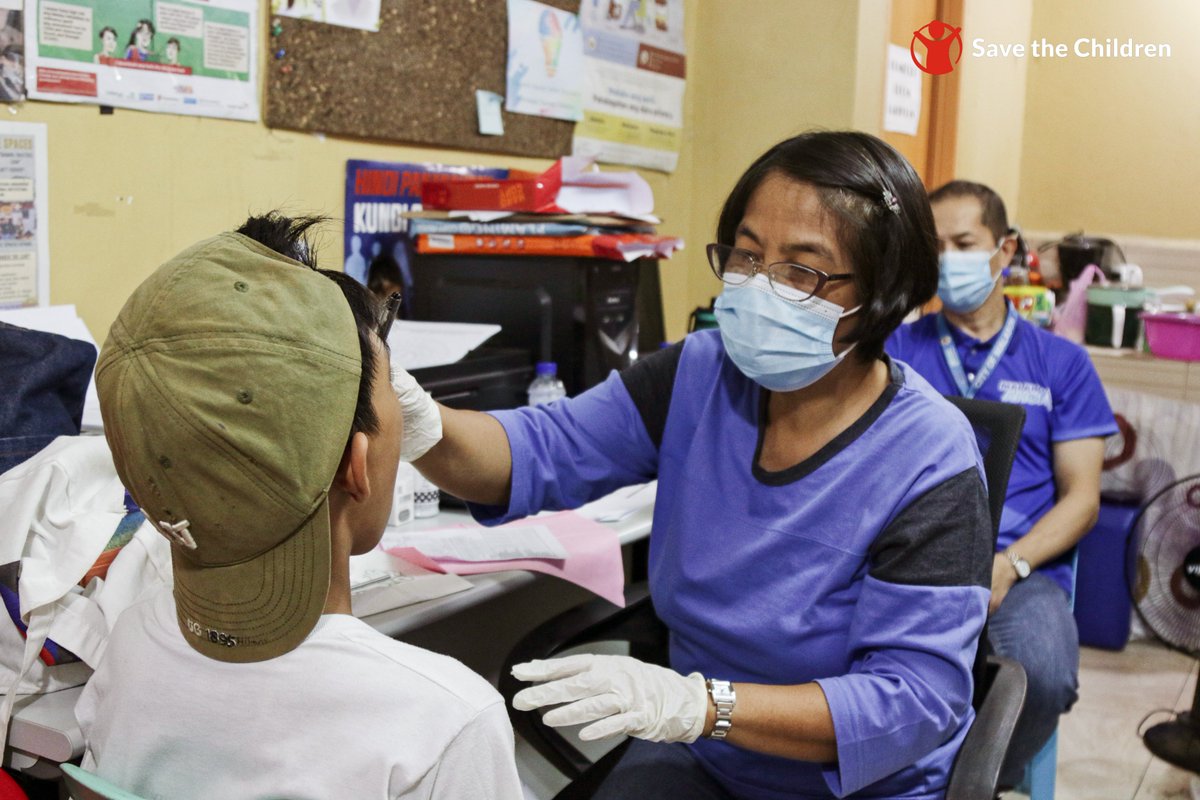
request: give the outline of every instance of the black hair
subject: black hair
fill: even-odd
[[[933,297],[938,285],[938,256],[936,232],[925,188],[909,163],[889,145],[874,136],[854,131],[811,131],[780,142],[757,159],[740,178],[721,209],[717,230],[717,242],[732,246],[751,197],[768,175],[776,174],[815,186],[824,207],[836,220],[839,241],[851,262],[862,307],[855,327],[842,340],[857,344],[856,356],[865,361],[882,357],[884,341],[911,311]]]
[[[182,47],[179,39],[175,37],[170,37],[166,43],[167,45],[174,44],[178,47]]]
[[[102,40],[105,32],[109,32],[113,34],[114,40],[118,39],[117,31],[113,27],[109,26],[105,26],[100,29],[97,35],[98,39]]]
[[[236,232],[254,240],[265,246],[314,270],[334,281],[341,290],[352,312],[356,324],[362,364],[357,400],[350,435],[360,432],[370,435],[379,432],[379,418],[373,406],[373,386],[376,372],[375,351],[372,339],[379,340],[385,351],[387,346],[377,335],[383,312],[380,302],[356,280],[342,272],[319,269],[308,236],[309,230],[327,220],[319,216],[286,217],[275,212],[269,212],[265,215],[249,217]]]
[[[139,20],[132,30],[129,39],[127,43],[127,47],[136,45],[137,32],[144,26],[148,28],[152,38],[156,32],[156,28],[151,20],[143,18]]]
[[[402,282],[400,267],[393,255],[387,252],[382,252],[377,256],[373,258],[368,268],[367,288],[378,297],[384,289],[385,285],[389,283],[394,286],[400,286]]]
[[[963,180],[954,180],[943,185],[930,194],[930,203],[932,204],[945,200],[967,197],[975,198],[981,206],[981,222],[993,235],[996,242],[1011,232],[1004,203],[998,194],[992,189],[984,184]]]

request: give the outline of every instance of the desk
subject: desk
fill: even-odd
[[[56,764],[80,757],[85,743],[74,717],[74,707],[84,687],[80,686],[40,695],[27,696],[17,700],[9,734],[9,751],[4,759],[6,765],[25,771],[36,777],[56,777]],[[493,599],[532,582],[552,578],[525,571],[506,571],[466,577],[473,586],[468,590],[363,617],[364,621],[384,634],[394,638]],[[617,522],[605,524],[615,532],[622,546],[649,536],[653,514],[654,486],[650,485],[640,492],[646,496],[634,512]],[[472,522],[466,511],[447,510],[434,517],[417,520],[410,524],[412,530],[437,528]],[[586,514],[590,507],[586,506],[579,510]]]
[[[1117,349],[1087,346],[1087,351],[1104,386],[1109,389],[1115,388],[1143,392],[1185,402],[1200,403],[1200,362],[1187,362],[1156,358],[1152,354],[1126,349]]]

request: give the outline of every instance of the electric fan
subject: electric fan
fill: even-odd
[[[1158,493],[1144,506],[1134,527],[1141,534],[1141,544],[1137,559],[1132,597],[1137,613],[1148,628],[1170,647],[1200,659],[1200,475],[1195,475],[1175,482]],[[1184,769],[1200,774],[1200,686],[1198,682],[1191,710],[1176,713],[1173,719],[1152,726],[1143,733],[1144,744],[1156,757]]]

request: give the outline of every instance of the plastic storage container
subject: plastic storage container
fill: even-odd
[[[557,376],[557,368],[555,362],[539,362],[536,367],[536,376],[529,386],[528,391],[528,404],[532,406],[551,402],[566,396],[566,391],[563,383]]]
[[[1126,573],[1129,551],[1135,544],[1132,528],[1140,510],[1139,505],[1102,501],[1096,525],[1079,543],[1074,611],[1080,644],[1114,650],[1123,649],[1129,637],[1132,609]]]
[[[1115,348],[1134,348],[1137,344],[1140,332],[1139,314],[1145,301],[1145,291],[1141,286],[1114,285],[1090,286],[1086,292],[1087,309],[1084,337],[1086,344]]]
[[[1184,313],[1153,313],[1143,312],[1140,316],[1144,324],[1146,341],[1151,353],[1160,358],[1184,361],[1200,361],[1200,315]]]

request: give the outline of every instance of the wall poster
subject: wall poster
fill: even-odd
[[[47,131],[45,123],[0,122],[0,308],[14,308],[49,305],[49,284]]]
[[[28,0],[26,18],[26,89],[31,99],[104,105],[146,111],[258,121],[259,115],[256,74],[258,4],[252,0]]]
[[[584,73],[583,116],[574,129],[573,155],[594,156],[603,162],[634,165],[669,172],[676,168],[682,137],[686,58],[684,50],[684,0],[582,0],[579,14],[584,43]]]

